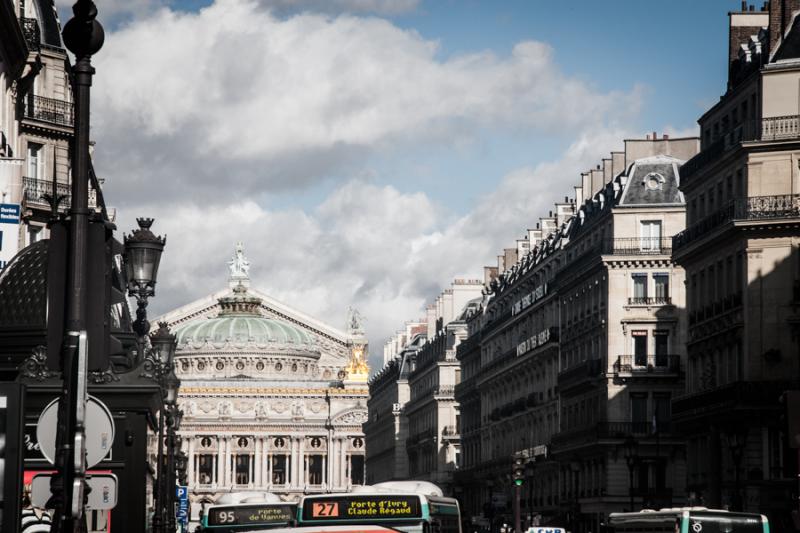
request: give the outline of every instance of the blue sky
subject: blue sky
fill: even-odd
[[[642,137],[650,131],[693,132],[698,118],[726,89],[727,12],[741,3],[727,0],[614,1],[338,0],[138,0],[99,1],[100,18],[108,29],[106,44],[96,58],[93,110],[96,166],[119,210],[119,227],[130,228],[136,215],[156,217],[155,229],[170,235],[158,297],[150,304],[154,314],[177,307],[224,286],[225,264],[236,241],[244,241],[256,287],[334,325],[341,324],[351,304],[366,316],[373,357],[390,333],[423,310],[454,277],[475,277],[552,207],[552,201],[571,195],[580,175],[631,136]]]

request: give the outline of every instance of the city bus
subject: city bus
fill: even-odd
[[[639,512],[625,513],[610,513],[607,526],[614,533],[751,533],[770,533],[769,520],[763,515],[751,513],[731,512],[724,510],[710,509],[702,507],[688,507],[656,510],[644,510]]]
[[[360,532],[372,526],[377,526],[407,533],[461,533],[460,509],[457,499],[442,496],[441,490],[434,485],[426,482],[405,481],[384,483],[356,488],[350,493],[315,495],[309,495],[302,498],[297,511],[297,525],[301,528],[313,528],[314,533],[339,531]],[[345,528],[326,526],[351,526]]]
[[[251,494],[234,497],[223,497],[215,504],[207,508],[201,521],[201,533],[240,533],[270,529],[293,527],[296,519],[297,504],[292,502],[283,502],[275,495],[269,493]]]

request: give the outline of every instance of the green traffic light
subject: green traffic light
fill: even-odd
[[[514,481],[515,485],[520,486],[524,485],[523,484],[523,480],[521,479],[515,479]]]

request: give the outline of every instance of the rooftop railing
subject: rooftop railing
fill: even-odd
[[[800,218],[800,195],[796,194],[761,196],[733,200],[726,205],[673,237],[673,248],[677,250],[706,235],[729,222],[742,221],[767,221],[775,219]]]
[[[683,165],[680,170],[681,178],[684,183],[689,180],[692,175],[727,151],[738,146],[743,142],[752,141],[759,141],[764,142],[800,139],[800,115],[786,115],[752,120],[744,121],[721,135],[715,140]]]

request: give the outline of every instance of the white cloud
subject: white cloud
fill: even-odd
[[[481,267],[550,209],[553,200],[570,193],[579,173],[619,144],[623,136],[615,125],[636,114],[641,100],[637,87],[625,93],[603,92],[560,71],[547,44],[522,41],[507,56],[483,52],[440,58],[438,44],[378,18],[305,14],[280,19],[255,1],[219,0],[197,13],[180,13],[161,7],[108,34],[104,49],[97,55],[92,114],[98,173],[106,179],[106,195],[120,210],[120,229],[131,228],[134,215],[156,217],[155,231],[169,235],[157,297],[150,306],[154,313],[179,306],[224,286],[227,260],[236,241],[242,240],[253,263],[254,285],[283,301],[335,325],[343,325],[345,311],[352,303],[364,312],[375,354],[384,339],[407,319],[419,316],[424,306],[455,276],[481,277]],[[423,147],[463,150],[474,140],[493,133],[531,135],[537,131],[543,136],[575,136],[579,140],[551,161],[509,173],[479,201],[456,212],[438,204],[423,192],[409,192],[352,178],[366,173],[365,165],[373,155],[412,154]],[[264,199],[277,190],[300,189],[327,179],[333,191],[312,209],[265,207]]]
[[[496,190],[460,218],[430,200],[424,193],[401,193],[393,186],[380,186],[355,180],[342,184],[309,213],[297,209],[269,210],[247,200],[213,208],[185,203],[176,208],[167,206],[137,206],[126,213],[144,213],[157,219],[153,230],[169,237],[162,264],[158,295],[150,305],[154,312],[169,310],[225,286],[227,272],[226,264],[236,241],[242,240],[252,265],[253,285],[281,300],[338,327],[343,327],[347,306],[356,305],[366,317],[374,364],[378,364],[383,341],[406,320],[420,316],[426,304],[455,277],[481,277],[482,270],[504,246],[508,246],[551,207],[554,200],[572,192],[571,186],[578,183],[579,173],[614,148],[630,133],[619,130],[598,130],[586,133],[555,160],[510,173],[501,180]],[[133,225],[131,215],[119,222],[122,229]]]
[[[335,173],[346,175],[373,153],[408,149],[428,143],[451,146],[489,130],[517,128],[558,133],[573,132],[616,116],[629,116],[639,108],[638,90],[627,93],[603,93],[560,72],[547,45],[535,42],[520,42],[507,57],[485,52],[440,59],[437,43],[381,19],[344,15],[333,18],[308,13],[281,20],[247,0],[218,0],[211,6],[191,15],[163,9],[109,34],[104,48],[97,56],[93,125],[103,145],[98,152],[98,166],[114,164],[113,177],[108,175],[110,191],[126,198],[140,197],[153,173],[163,173],[161,196],[166,202],[186,194],[186,189],[209,202],[232,201],[217,189],[221,176],[235,176],[237,193],[248,194],[305,187]]]

